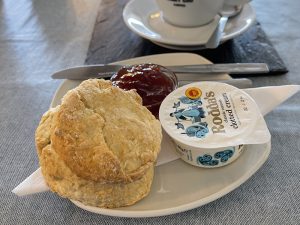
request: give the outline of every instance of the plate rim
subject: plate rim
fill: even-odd
[[[202,206],[218,199],[224,196],[237,188],[246,181],[253,175],[258,171],[268,158],[271,151],[271,141],[261,145],[266,145],[264,152],[254,166],[240,177],[240,178],[219,191],[212,194],[204,198],[194,201],[178,206],[170,208],[155,210],[148,210],[140,211],[136,210],[124,211],[125,207],[117,209],[108,209],[95,207],[91,206],[87,206],[77,201],[70,199],[70,201],[78,207],[87,211],[92,212],[98,214],[117,217],[123,217],[140,218],[164,216],[178,213],[186,211]],[[164,54],[159,54],[147,56],[132,58],[116,62],[114,62],[115,64],[120,63],[126,64],[126,62],[131,62],[137,60],[146,60],[150,58],[154,58],[159,57],[163,55],[163,57],[182,57],[184,56],[197,57],[203,61],[210,62],[210,61],[203,57],[197,54],[193,53],[166,53]],[[64,88],[64,86],[69,80],[63,80],[63,82],[59,85],[54,94],[51,102],[50,107],[54,107],[58,104],[55,104],[59,91]]]
[[[197,42],[188,43],[187,41],[182,42],[180,41],[170,41],[165,39],[161,40],[160,38],[156,38],[146,35],[145,34],[141,32],[133,26],[132,27],[128,21],[129,10],[135,7],[131,7],[138,2],[142,0],[130,0],[125,6],[122,13],[123,20],[127,27],[132,31],[138,35],[144,38],[153,42],[165,44],[166,46],[170,45],[174,45],[175,47],[175,48],[172,49],[176,49],[176,44],[178,46],[185,47],[183,46],[190,47],[188,46],[194,47],[198,49],[199,47],[197,46],[204,46],[205,49],[205,43]],[[222,43],[235,37],[245,32],[248,28],[252,26],[256,20],[256,15],[255,11],[251,5],[251,4],[247,3],[243,6],[247,8],[247,10],[251,11],[251,18],[250,22],[246,25],[240,28],[238,31],[227,34],[224,35],[221,39]],[[239,15],[234,16],[236,17],[240,16],[243,12],[245,8],[243,8]],[[153,4],[155,4],[154,1]],[[148,0],[143,0],[146,1]],[[150,9],[149,12],[150,14]],[[148,14],[147,17],[148,19]]]

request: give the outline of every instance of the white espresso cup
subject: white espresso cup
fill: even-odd
[[[251,1],[252,0],[225,0],[224,3],[225,5],[229,5],[234,6],[243,5]]]
[[[201,26],[207,24],[212,21],[222,8],[225,0],[156,0],[157,3],[162,13],[164,20],[169,23],[176,26],[187,27],[192,27]]]
[[[251,1],[252,0],[224,0],[224,4],[221,13],[223,14],[221,15],[230,16],[234,16],[239,13],[245,4]]]

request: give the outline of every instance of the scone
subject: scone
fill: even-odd
[[[36,131],[36,144],[40,163],[44,177],[51,190],[64,197],[80,201],[89,205],[111,208],[124,206],[133,204],[148,194],[152,183],[154,166],[159,151],[162,137],[160,123],[143,105],[140,97],[134,90],[125,91],[111,85],[110,81],[91,79],[81,83],[78,87],[68,92],[64,97],[61,104],[45,113]]]

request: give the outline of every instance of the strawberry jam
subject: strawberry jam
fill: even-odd
[[[158,116],[159,107],[164,98],[171,92],[176,89],[178,81],[176,75],[171,71],[162,66],[154,64],[146,63],[148,64],[142,64],[129,66],[125,66],[122,68],[115,74],[111,78],[112,84],[122,89],[127,90],[136,89],[137,92],[141,97],[143,101],[143,105],[147,107],[155,116]]]

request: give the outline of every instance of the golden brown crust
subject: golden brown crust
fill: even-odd
[[[43,152],[40,158],[40,163],[42,168],[42,172],[48,185],[51,189],[53,191],[64,197],[76,200],[88,205],[107,208],[113,208],[131,205],[145,197],[150,191],[153,175],[154,166],[152,165],[146,172],[142,178],[133,182],[126,184],[119,183],[115,184],[103,184],[93,181],[80,178],[70,170],[70,168],[65,165],[64,161],[60,159],[58,154],[48,145],[43,150]]]
[[[136,195],[132,194],[137,200],[149,192],[148,188],[152,181],[151,171],[156,160],[162,137],[160,123],[146,108],[141,105],[142,100],[135,91],[124,91],[111,85],[109,81],[91,79],[81,83],[78,87],[68,92],[64,97],[61,105],[45,113],[36,132],[36,144],[43,173],[50,188],[63,196],[79,200],[78,194],[84,189],[79,188],[75,197],[72,193],[67,193],[68,188],[59,185],[71,185],[67,182],[84,182],[90,187],[100,185],[103,192],[102,196],[107,196],[105,192],[116,187],[119,191],[133,187],[139,186],[143,187],[142,194],[138,190]],[[106,204],[102,200],[101,206],[108,207],[114,207],[117,203]],[[100,194],[95,190],[90,190],[90,194],[94,196]],[[84,193],[84,199],[89,198]],[[134,202],[132,197],[129,202]],[[58,182],[61,178],[64,181]],[[65,173],[62,171],[70,171]],[[127,202],[126,198],[123,202]]]
[[[104,124],[104,119],[98,114],[91,109],[86,108],[79,97],[78,92],[71,90],[63,100],[63,102],[55,116],[54,130],[51,138],[52,142],[52,146],[69,167],[80,177],[97,181],[111,182],[116,181],[120,181],[125,179],[125,175],[120,166],[119,160],[117,158],[109,149],[105,142],[102,131]]]
[[[35,134],[35,139],[38,155],[40,156],[43,148],[51,143],[50,138],[50,136],[52,125],[53,116],[57,108],[53,108],[44,113]]]

